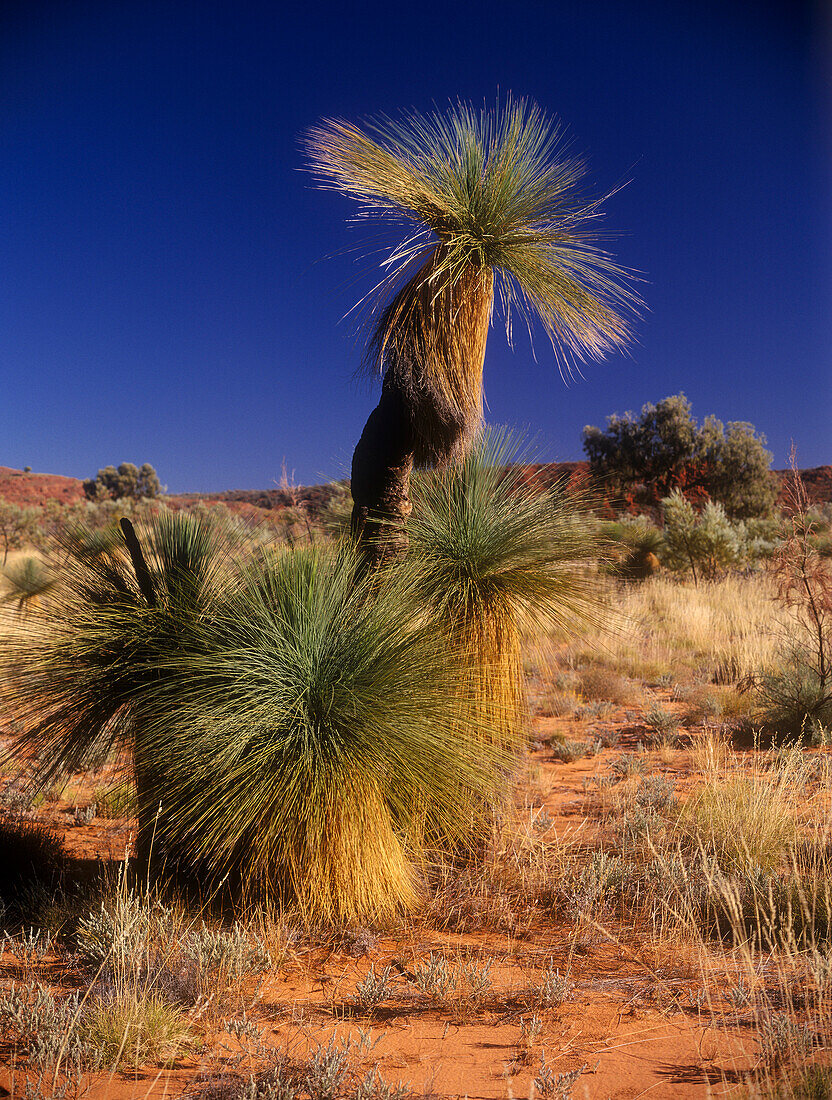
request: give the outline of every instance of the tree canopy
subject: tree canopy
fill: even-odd
[[[765,446],[767,440],[749,423],[737,420],[726,425],[710,414],[700,426],[692,415],[690,402],[682,392],[653,404],[645,404],[637,418],[632,412],[608,417],[606,430],[593,426],[584,427],[583,446],[589,460],[591,472],[608,490],[622,498],[653,505],[677,491],[694,500],[710,499],[721,503],[730,518],[746,518],[768,514],[773,506],[777,493],[770,471],[772,456]]]
[[[84,481],[83,488],[87,499],[95,501],[126,498],[135,500],[156,498],[161,490],[159,478],[152,465],[145,463],[139,468],[131,463],[122,463],[118,467],[110,466],[99,469],[97,476]]]

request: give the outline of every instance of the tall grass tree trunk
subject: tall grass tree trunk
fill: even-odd
[[[444,246],[440,244],[388,305],[376,341],[375,356],[386,366],[379,405],[371,413],[353,456],[352,475],[353,514],[351,531],[361,547],[364,561],[373,565],[405,555],[408,544],[406,524],[411,511],[410,478],[414,466],[442,466],[466,453],[482,421],[484,357],[493,303],[493,271],[468,263],[452,280],[441,268]]]
[[[461,101],[426,116],[411,110],[396,120],[386,116],[366,120],[362,128],[340,119],[325,119],[307,133],[309,166],[323,188],[338,190],[360,202],[363,216],[376,216],[406,228],[406,236],[387,256],[378,286],[364,300],[371,329],[365,365],[384,379],[381,401],[367,423],[353,460],[354,531],[365,554],[375,562],[406,548],[405,522],[410,508],[408,478],[413,467],[442,466],[465,454],[482,420],[482,366],[495,297],[511,343],[513,313],[531,330],[536,318],[550,339],[562,372],[578,360],[599,358],[626,345],[630,335],[628,317],[640,302],[629,286],[630,276],[598,244],[597,223],[602,200],[584,196],[577,185],[586,171],[580,158],[564,155],[561,126],[530,101],[509,96],[504,104],[477,109]]]

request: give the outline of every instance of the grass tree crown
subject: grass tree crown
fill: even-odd
[[[630,318],[639,305],[627,272],[598,244],[597,226],[603,200],[588,198],[578,186],[586,168],[580,158],[565,154],[561,126],[530,100],[510,98],[493,109],[478,109],[461,102],[426,115],[413,110],[396,119],[381,115],[360,126],[329,118],[310,130],[306,142],[311,168],[323,186],[344,192],[363,203],[362,215],[394,219],[410,230],[384,263],[384,275],[371,297],[372,308],[368,360],[410,403],[415,432],[414,456],[417,463],[441,462],[470,441],[481,417],[483,363],[487,333],[496,299],[511,342],[513,317],[520,316],[530,330],[536,317],[550,338],[562,373],[576,361],[596,359],[628,343]]]

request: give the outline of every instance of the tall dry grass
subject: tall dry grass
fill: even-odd
[[[607,581],[607,611],[602,628],[580,640],[558,648],[554,640],[540,637],[527,646],[527,669],[544,669],[557,658],[558,663],[582,664],[588,661],[604,664],[629,677],[648,681],[666,678],[676,680],[706,678],[718,683],[734,683],[775,666],[787,623],[773,600],[774,590],[764,574],[730,576],[694,587],[663,577],[652,578],[639,585],[623,585]]]

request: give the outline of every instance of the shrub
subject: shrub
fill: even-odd
[[[37,981],[12,985],[10,990],[0,994],[0,1031],[16,1045],[21,1044],[27,1048],[29,1062],[39,1070],[50,1069],[53,1086],[57,1083],[58,1072],[62,1067],[65,1074],[98,1067],[100,1063],[99,1050],[82,1035],[78,1026],[82,1010],[80,995],[76,993],[63,997],[57,997]]]
[[[647,810],[660,811],[668,811],[674,808],[676,803],[675,790],[675,780],[670,777],[658,775],[642,777],[635,794],[635,804]]]
[[[829,682],[821,682],[816,670],[806,664],[804,654],[799,650],[792,650],[791,665],[761,675],[756,682],[758,709],[756,724],[775,734],[788,738],[803,738],[810,742],[815,740],[820,730],[832,724],[832,693]]]
[[[221,972],[231,981],[235,981],[247,975],[261,973],[272,968],[272,958],[261,939],[248,936],[239,923],[235,923],[230,931],[210,929],[203,923],[199,930],[189,932],[182,945],[183,956],[197,964],[200,970],[210,975]]]
[[[583,443],[593,475],[606,487],[622,495],[634,492],[640,484],[647,489],[646,502],[653,503],[673,492],[710,496],[715,501],[719,501],[732,518],[744,518],[767,514],[773,507],[776,495],[773,480],[769,471],[772,456],[765,448],[765,438],[746,422],[730,422],[726,428],[712,415],[700,427],[691,415],[691,405],[683,393],[662,400],[657,405],[645,404],[638,419],[631,413],[609,416],[606,431],[590,426],[584,428]]]
[[[370,970],[365,979],[357,983],[352,1000],[359,1011],[366,1013],[371,1013],[385,1000],[389,998],[393,991],[393,986],[390,980],[392,969],[389,965],[377,974],[372,964]]]
[[[618,782],[636,775],[642,775],[646,769],[646,761],[643,753],[623,753],[610,763],[610,771]]]
[[[27,543],[31,542],[35,536],[38,514],[38,509],[22,506],[10,501],[0,500],[0,544],[3,550],[2,566],[6,566],[10,550],[19,548]]]
[[[432,952],[427,961],[419,963],[414,969],[414,983],[421,992],[427,996],[439,1001],[444,1001],[449,995],[455,986],[455,975],[453,970],[449,968],[444,955]]]
[[[601,745],[600,741],[585,742],[567,739],[562,739],[553,737],[550,742],[553,758],[561,763],[569,763],[595,755],[600,751]]]
[[[571,692],[567,692],[551,687],[535,694],[533,704],[533,713],[539,717],[565,717],[575,713],[578,708],[578,701]]]
[[[651,732],[651,740],[658,742],[672,737],[679,730],[679,720],[676,716],[665,710],[659,704],[653,704],[643,716],[643,723]]]
[[[788,487],[787,502],[791,512],[790,533],[774,559],[773,571],[777,586],[777,600],[790,617],[792,628],[787,662],[758,679],[763,724],[776,731],[793,735],[802,733],[807,726],[828,725],[832,720],[832,562],[813,547],[808,500],[793,454],[791,479]]]
[[[116,500],[127,498],[131,500],[152,499],[158,496],[161,488],[159,479],[153,467],[145,462],[139,469],[133,463],[122,463],[117,469],[111,466],[99,469],[97,476],[83,482],[84,493],[88,500],[99,502],[109,499]]]
[[[542,976],[540,985],[537,990],[537,997],[541,1006],[550,1008],[559,1006],[565,1001],[570,998],[575,988],[575,984],[568,973],[561,975],[560,971],[550,962]]]
[[[683,722],[688,725],[702,724],[719,718],[723,713],[725,708],[722,697],[710,687],[698,686],[685,693],[683,697],[685,705],[683,716]]]
[[[541,1052],[540,1066],[533,1083],[537,1094],[549,1100],[572,1100],[574,1089],[587,1066],[568,1072],[557,1073],[552,1065],[546,1062],[545,1051]]]
[[[29,613],[26,632],[7,632],[0,640],[0,662],[5,673],[0,691],[7,710],[20,719],[25,731],[16,738],[15,751],[42,762],[36,780],[46,786],[55,774],[96,768],[114,751],[132,749],[139,815],[138,850],[145,855],[153,832],[156,803],[149,794],[152,766],[135,719],[137,697],[159,679],[159,665],[170,651],[198,645],[201,619],[218,597],[231,542],[227,532],[216,522],[163,512],[148,528],[144,554],[139,550],[139,569],[127,553],[122,533],[117,527],[99,531],[80,527],[64,534],[60,580],[49,600]]]
[[[179,927],[172,910],[159,902],[134,891],[122,880],[112,895],[102,899],[99,908],[80,919],[76,933],[76,958],[106,984],[122,986],[144,981],[148,973],[154,969],[158,957],[170,955],[178,944]]]
[[[713,579],[728,567],[739,563],[744,556],[743,531],[730,523],[722,506],[709,501],[698,516],[689,501],[677,492],[662,500],[664,519],[664,562],[671,569],[683,572],[690,570],[695,583],[701,578]]]
[[[618,705],[624,705],[632,700],[634,696],[633,683],[613,671],[600,666],[591,665],[580,670],[578,677],[578,689],[584,698],[591,701],[612,703]]]

